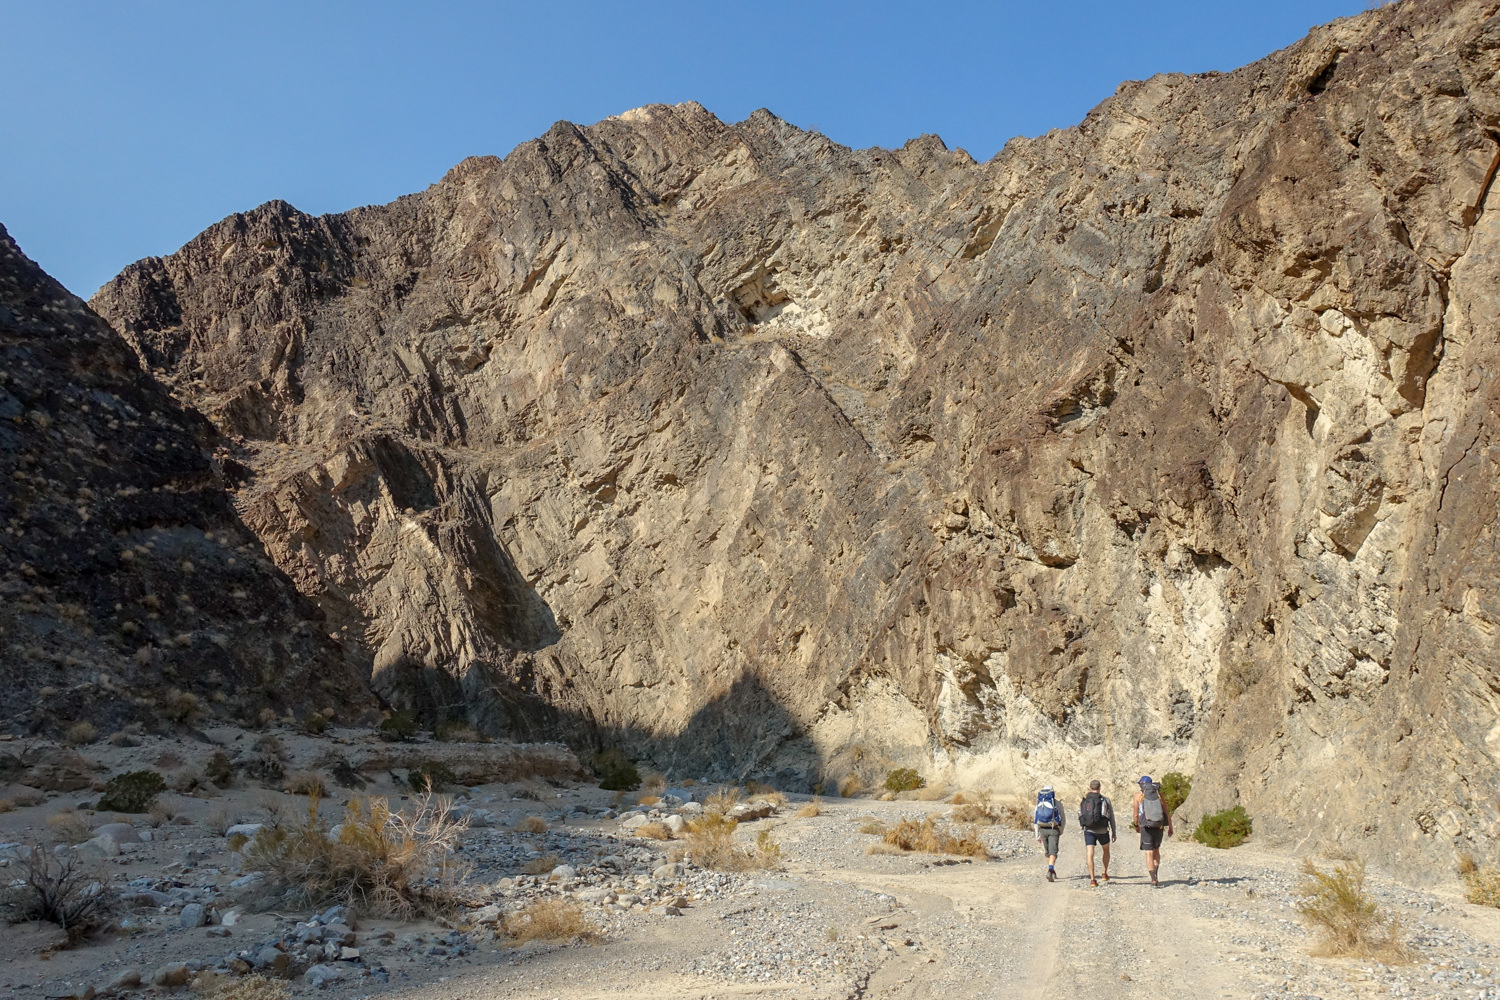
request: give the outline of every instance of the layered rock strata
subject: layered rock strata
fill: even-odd
[[[726,125],[697,105],[643,108],[584,128],[564,123],[506,156],[467,159],[429,190],[383,206],[313,219],[278,201],[220,222],[172,256],[133,264],[92,300],[154,373],[208,415],[252,473],[238,506],[277,564],[364,656],[384,697],[516,735],[556,733],[627,746],[681,772],[879,775],[897,762],[1007,787],[1176,767],[1197,773],[1189,814],[1243,802],[1265,836],[1337,841],[1397,858],[1493,851],[1499,831],[1500,661],[1497,651],[1495,292],[1500,266],[1492,184],[1500,156],[1500,19],[1493,1],[1410,0],[1315,30],[1305,41],[1236,72],[1128,82],[1075,128],[1012,142],[983,165],[927,136],[896,150],[850,150],[763,113]]]

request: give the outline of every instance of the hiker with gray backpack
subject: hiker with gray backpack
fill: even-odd
[[[1102,876],[1104,883],[1109,884],[1110,843],[1117,838],[1116,822],[1111,800],[1101,794],[1101,782],[1096,779],[1089,782],[1089,790],[1081,802],[1078,815],[1079,824],[1082,829],[1087,852],[1087,863],[1091,887],[1096,887],[1100,884],[1095,875],[1095,845],[1102,847]]]
[[[1160,785],[1154,782],[1149,775],[1139,778],[1139,788],[1132,802],[1132,814],[1140,832],[1140,849],[1146,852],[1146,863],[1152,886],[1159,886],[1158,873],[1161,861],[1160,850],[1164,838],[1174,835],[1172,820],[1160,797]]]
[[[1049,786],[1041,789],[1038,794],[1033,819],[1034,832],[1037,842],[1043,845],[1048,864],[1046,878],[1050,883],[1056,880],[1055,868],[1062,833],[1065,823],[1064,815],[1055,800],[1054,790]]]

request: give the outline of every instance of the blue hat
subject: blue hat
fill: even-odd
[[[1144,775],[1139,779],[1138,783],[1142,784],[1153,783],[1153,779],[1148,775]]]

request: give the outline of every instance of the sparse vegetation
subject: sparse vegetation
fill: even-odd
[[[819,798],[815,797],[811,801],[800,807],[795,814],[799,818],[813,818],[821,815],[821,802]]]
[[[434,732],[436,739],[445,742],[453,742],[474,743],[487,742],[487,738],[470,726],[461,722],[446,722],[439,725]]]
[[[857,774],[849,774],[838,782],[838,794],[844,798],[850,798],[858,796],[864,789],[864,784]]]
[[[898,792],[910,791],[925,787],[926,783],[925,779],[912,768],[896,768],[888,772],[883,785],[887,791]]]
[[[1172,815],[1185,802],[1191,791],[1191,777],[1178,772],[1170,772],[1163,775],[1160,785],[1160,796],[1167,815]]]
[[[230,826],[236,825],[238,821],[229,811],[222,807],[217,807],[208,812],[205,822],[208,829],[213,833],[219,836],[224,836]]]
[[[594,771],[600,778],[599,787],[604,790],[621,791],[629,791],[640,787],[641,781],[637,767],[617,748],[608,748],[594,754],[592,763]]]
[[[234,772],[231,758],[222,750],[216,750],[210,755],[204,766],[204,776],[216,786],[220,788],[228,788],[234,783]]]
[[[378,728],[380,736],[384,739],[395,742],[405,742],[414,738],[418,731],[417,723],[410,712],[404,709],[393,712],[381,721]]]
[[[740,871],[774,867],[780,860],[780,848],[771,837],[768,829],[757,836],[755,846],[747,848],[738,844],[735,837],[737,822],[724,816],[721,812],[709,811],[687,823],[682,836],[686,852],[699,867],[721,871]]]
[[[261,831],[248,846],[247,868],[264,872],[293,904],[317,907],[337,902],[371,914],[407,919],[419,915],[440,915],[452,909],[456,881],[461,872],[449,857],[465,824],[452,818],[446,801],[426,794],[416,802],[410,814],[391,811],[385,798],[353,799],[347,807],[337,839],[330,838],[326,822],[320,817],[317,796],[309,796],[306,816],[295,823]]]
[[[954,832],[931,817],[926,817],[920,820],[904,818],[895,826],[888,829],[883,836],[883,842],[906,851],[983,857],[987,856],[987,851],[972,829]]]
[[[439,792],[459,784],[457,776],[448,764],[438,761],[427,761],[408,773],[408,784],[413,791],[418,793]]]
[[[80,746],[94,743],[98,738],[97,728],[88,721],[80,721],[69,727],[66,731],[64,739],[69,746]]]
[[[232,977],[210,972],[202,972],[191,983],[192,990],[205,1000],[286,1000],[290,995],[289,987],[283,982],[252,973],[241,977]]]
[[[283,787],[283,791],[291,795],[325,797],[328,793],[321,775],[314,771],[298,771],[288,776]]]
[[[160,773],[153,770],[139,770],[115,776],[107,782],[97,807],[101,811],[128,813],[144,813],[166,787],[166,782]]]
[[[767,803],[779,810],[786,806],[788,801],[786,795],[773,789],[753,793],[751,801],[757,803]]]
[[[14,801],[10,799],[0,799],[0,814],[11,812],[16,808]]]
[[[70,942],[75,942],[99,924],[114,899],[106,881],[89,870],[71,853],[55,854],[38,846],[22,852],[18,862],[20,879],[12,883],[7,893],[7,905],[19,919],[42,920],[56,924],[66,932]]]
[[[665,841],[673,838],[672,830],[663,823],[657,822],[649,822],[635,828],[633,836]]]
[[[1297,910],[1321,938],[1317,953],[1334,957],[1354,957],[1394,964],[1406,963],[1414,958],[1397,919],[1384,913],[1365,889],[1365,863],[1357,857],[1337,864],[1330,870],[1321,870],[1309,858],[1303,861],[1304,880],[1298,891]]]
[[[651,794],[645,794],[637,798],[637,806],[649,807],[658,804],[661,800],[659,796]]]
[[[534,815],[528,815],[515,824],[514,829],[518,833],[538,834],[546,832],[548,828],[548,824],[542,817]]]
[[[182,811],[182,802],[170,796],[163,796],[152,802],[147,811],[150,825],[154,828],[167,824],[177,817]]]
[[[873,817],[867,817],[861,823],[857,831],[863,834],[878,836],[884,836],[888,829],[887,825],[883,822]]]
[[[529,860],[521,869],[522,873],[530,875],[541,875],[549,873],[561,864],[560,858],[554,852]]]
[[[1492,865],[1478,865],[1470,854],[1465,853],[1458,857],[1458,873],[1464,886],[1465,896],[1468,902],[1480,905],[1500,908],[1500,870]]]
[[[70,808],[59,811],[46,819],[46,825],[51,835],[60,842],[72,845],[82,843],[92,838],[93,834],[92,829],[78,813]]]
[[[162,701],[160,710],[163,718],[181,725],[192,725],[203,715],[203,706],[201,701],[195,694],[174,688],[170,690]]]
[[[706,797],[703,802],[705,813],[710,814],[725,814],[739,802],[741,797],[741,790],[735,786],[721,785]]]
[[[557,899],[542,899],[530,903],[504,918],[501,927],[505,935],[518,943],[535,940],[572,942],[591,941],[600,937],[597,928],[587,919],[581,906],[572,901]]]
[[[1252,821],[1241,805],[1233,808],[1202,817],[1193,834],[1193,839],[1210,847],[1225,849],[1239,846],[1247,840],[1252,832]]]
[[[954,822],[977,825],[993,825],[999,821],[999,815],[991,806],[977,802],[966,802],[952,809],[951,817]]]

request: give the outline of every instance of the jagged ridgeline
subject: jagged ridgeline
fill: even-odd
[[[557,735],[619,747],[683,774],[768,775],[805,782],[908,765],[1002,787],[1169,770],[1194,772],[1189,814],[1245,805],[1260,835],[1334,838],[1391,856],[1449,853],[1456,837],[1494,854],[1500,690],[1495,384],[1500,225],[1486,208],[1500,150],[1500,26],[1494,3],[1411,0],[1316,30],[1301,43],[1236,72],[1128,82],[1075,128],[1012,142],[986,164],[927,136],[896,150],[850,150],[762,112],[728,125],[695,104],[640,109],[585,128],[563,123],[505,156],[467,159],[431,188],[388,205],[313,219],[278,201],[214,225],[173,256],[133,264],[92,300],[154,376],[210,419],[248,474],[234,501],[244,521],[390,703],[515,736]]]

